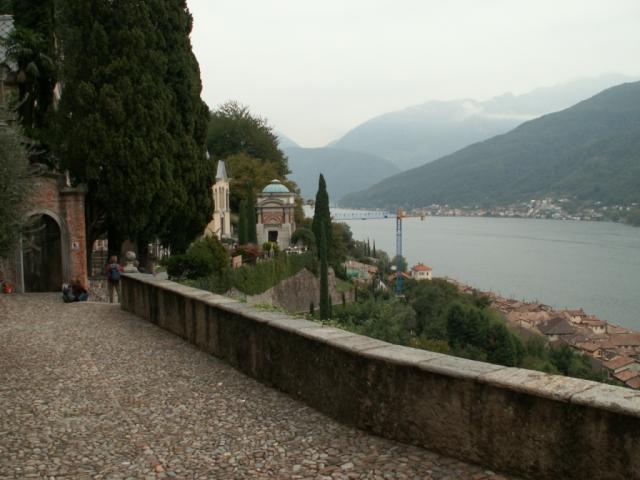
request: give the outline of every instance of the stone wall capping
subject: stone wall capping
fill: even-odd
[[[540,397],[568,402],[573,395],[580,393],[599,384],[595,382],[574,378],[555,375],[529,370],[518,368],[507,368],[509,367],[489,372],[478,377],[478,380],[494,386],[506,388]]]
[[[571,397],[570,402],[574,404],[586,406],[599,409],[604,409],[613,412],[640,418],[640,391],[592,382],[589,383],[594,383],[593,387],[576,394]]]
[[[184,296],[191,297],[196,297],[200,291],[201,292],[203,291],[189,286],[178,284],[177,288],[176,286],[175,286],[167,288],[169,290],[180,293]]]
[[[328,343],[332,339],[343,337],[347,337],[356,336],[356,335],[350,332],[333,327],[327,326],[319,326],[316,328],[308,328],[304,329],[299,332],[304,337],[316,340],[322,343]]]
[[[358,353],[362,351],[367,351],[381,348],[389,346],[389,343],[369,337],[358,335],[353,335],[351,336],[342,336],[329,338],[327,343],[332,346],[335,346],[344,350]]]
[[[205,300],[207,304],[215,306],[227,304],[231,304],[240,303],[240,302],[234,299],[213,293],[209,293],[209,296]]]
[[[290,318],[283,317],[285,318],[270,318],[268,322],[269,326],[281,329],[292,332],[297,332],[304,329],[317,328],[320,326],[316,323],[305,319],[296,319]]]
[[[268,323],[269,319],[264,316],[262,312],[245,303],[237,302],[221,304],[220,303],[219,307],[229,312],[241,315],[261,323]]]
[[[211,297],[213,294],[210,292],[191,287],[189,287],[189,290],[184,292],[185,296],[187,296],[193,299],[202,300]]]
[[[447,355],[443,355],[436,358],[426,360],[419,363],[420,368],[431,372],[462,379],[476,380],[483,375],[493,371],[505,369],[506,367]]]
[[[138,273],[121,273],[122,277],[129,277],[143,283],[157,284],[164,280],[161,280],[153,275]],[[169,282],[169,280],[165,280],[163,281]],[[174,281],[170,283],[175,283]]]
[[[444,354],[397,345],[389,344],[385,346],[371,350],[363,351],[362,354],[370,358],[382,361],[386,361],[401,366],[408,366],[419,367],[422,362],[427,362],[443,356]]]

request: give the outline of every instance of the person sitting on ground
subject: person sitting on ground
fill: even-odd
[[[105,268],[105,273],[107,277],[108,290],[109,296],[109,302],[114,304],[114,300],[116,293],[119,301],[120,299],[120,279],[121,275],[124,271],[123,267],[118,264],[118,259],[116,255],[109,257],[109,261]]]
[[[70,285],[66,283],[65,282],[62,286],[62,296],[63,300],[65,303],[69,303],[75,301],[75,297],[74,296]]]
[[[79,279],[75,279],[69,284],[63,284],[62,293],[63,297],[63,301],[66,303],[85,301],[88,299],[88,292],[87,290]]]
[[[86,301],[88,298],[88,292],[86,288],[79,279],[75,279],[71,284],[71,289],[74,296],[76,300],[74,301]]]

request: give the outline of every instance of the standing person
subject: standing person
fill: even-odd
[[[120,277],[123,272],[123,267],[118,264],[118,260],[117,256],[111,256],[108,263],[105,268],[105,272],[107,279],[109,298],[110,303],[114,303],[114,294],[117,294],[119,302],[120,298]]]

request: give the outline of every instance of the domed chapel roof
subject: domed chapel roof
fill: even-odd
[[[278,180],[276,179],[275,179],[270,182],[270,184],[265,187],[262,191],[264,193],[290,193],[289,189]]]

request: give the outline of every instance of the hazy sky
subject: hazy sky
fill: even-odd
[[[202,73],[204,98],[211,108],[231,99],[238,100],[269,120],[271,125],[303,146],[321,146],[339,137],[352,127],[378,114],[435,99],[473,98],[482,100],[505,92],[522,93],[537,87],[561,83],[579,77],[613,72],[640,76],[640,0],[234,0],[187,0],[194,18],[193,45]]]

